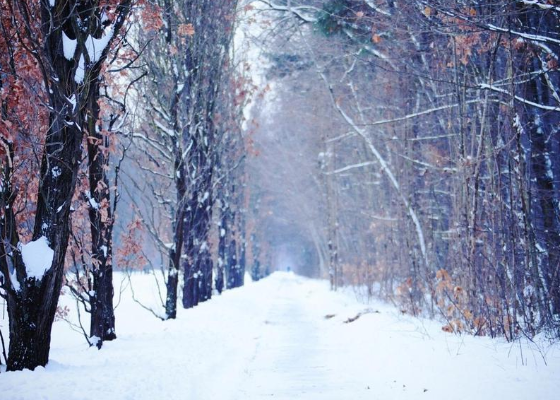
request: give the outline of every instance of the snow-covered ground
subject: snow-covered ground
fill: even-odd
[[[87,347],[84,339],[63,321],[55,322],[50,364],[37,370],[0,374],[0,400],[29,399],[134,399],[247,400],[268,398],[321,400],[400,399],[509,399],[557,399],[560,394],[560,346],[533,345],[525,342],[509,344],[504,341],[447,334],[441,331],[441,324],[400,315],[394,308],[380,303],[360,304],[350,293],[332,293],[325,282],[306,279],[289,273],[275,273],[269,278],[226,293],[191,310],[180,310],[177,320],[162,322],[133,302],[127,288],[116,311],[118,340],[105,344],[101,351]],[[148,302],[155,294],[151,276],[138,274],[133,277],[135,294]],[[366,310],[370,311],[349,324],[343,322]]]

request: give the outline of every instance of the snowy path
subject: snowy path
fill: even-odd
[[[181,310],[177,321],[160,322],[132,301],[129,290],[125,291],[117,312],[119,338],[99,351],[84,346],[83,339],[61,320],[55,324],[51,362],[45,369],[0,374],[0,400],[30,399],[126,399],[249,400],[272,399],[335,400],[449,399],[460,400],[506,399],[511,400],[556,399],[560,390],[560,346],[514,345],[485,338],[461,337],[443,333],[439,323],[401,316],[394,308],[378,303],[366,305],[357,302],[351,294],[329,292],[326,282],[310,280],[283,273],[277,273],[261,282],[228,292],[191,310]],[[134,276],[135,293],[146,302],[153,300],[153,283],[147,275]],[[350,324],[343,322],[365,310],[371,311]],[[541,351],[545,355],[548,366],[544,365]],[[5,330],[5,321],[0,319],[0,324]]]
[[[306,307],[306,298],[301,291],[294,290],[292,282],[283,282],[278,294],[272,303],[265,322],[266,326],[258,340],[255,357],[247,368],[247,383],[237,399],[260,399],[264,398],[287,399],[301,398],[316,399],[344,399],[346,393],[355,393],[356,386],[340,380],[340,373],[329,359],[328,354],[334,351],[333,344],[322,340],[322,326],[318,323],[320,319]],[[362,384],[362,389],[367,389]]]

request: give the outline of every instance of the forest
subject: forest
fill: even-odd
[[[175,329],[183,316],[197,316],[209,307],[227,307],[228,299],[262,288],[262,301],[283,285],[304,285],[320,280],[329,283],[325,297],[352,295],[362,303],[390,306],[402,317],[434,322],[445,337],[481,337],[506,343],[546,341],[558,346],[560,329],[560,2],[551,0],[0,0],[0,355],[0,391],[10,372],[47,366],[58,325],[68,321],[79,340],[100,353],[112,351],[126,325],[115,313],[128,290],[135,306],[155,323]],[[374,307],[356,311],[356,319],[373,318]],[[278,273],[287,271],[313,280],[294,280]],[[241,308],[261,300],[239,300]],[[154,294],[150,301],[142,297],[143,290]]]

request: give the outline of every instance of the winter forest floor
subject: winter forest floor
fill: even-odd
[[[0,374],[1,400],[30,399],[135,399],[244,400],[272,398],[321,400],[398,399],[556,399],[560,390],[560,346],[523,342],[507,343],[503,340],[452,335],[441,331],[441,323],[404,316],[391,306],[375,302],[367,305],[356,301],[352,293],[331,293],[326,282],[307,279],[288,273],[276,273],[262,281],[229,291],[191,310],[181,310],[177,320],[161,322],[131,299],[130,287],[124,290],[116,312],[119,338],[106,344],[101,351],[87,347],[83,338],[64,321],[55,322],[50,364],[36,370]],[[133,277],[135,296],[147,302],[154,299],[152,277],[138,274]],[[62,297],[62,303],[71,306],[67,295]],[[7,321],[0,319],[3,330]],[[344,323],[362,313],[358,319]]]

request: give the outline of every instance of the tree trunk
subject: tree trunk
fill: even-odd
[[[167,280],[166,285],[166,293],[167,291],[165,307],[166,313],[166,319],[175,319],[177,314],[177,306],[178,284],[179,278],[178,269],[174,262],[175,255],[175,251],[173,249],[170,253],[170,257]]]
[[[103,341],[108,341],[116,339],[115,324],[115,319],[113,303],[113,296],[114,292],[113,283],[113,274],[112,265],[109,263],[99,267],[93,274],[93,285],[95,293],[91,302],[91,321],[90,336],[97,340],[91,344],[101,348]]]
[[[520,112],[525,115],[525,120],[530,146],[533,190],[530,194],[532,198],[532,222],[537,248],[537,269],[535,273],[546,298],[547,307],[540,307],[545,318],[550,318],[558,330],[557,320],[560,313],[560,217],[558,192],[555,187],[555,172],[558,162],[558,155],[555,141],[558,136],[558,125],[560,121],[558,117],[558,112],[545,112],[538,107],[520,106]],[[525,88],[525,97],[535,103],[550,106],[557,106],[557,101],[551,94],[549,84],[558,89],[558,75],[550,72],[546,75],[540,75],[527,82]],[[543,17],[541,12],[533,10],[523,15],[521,19],[525,29],[530,33],[537,25],[540,34],[552,36],[555,34],[554,23],[554,17],[550,15]],[[528,73],[533,73],[542,69],[543,59],[547,56],[539,51],[535,51],[529,63],[525,63]]]
[[[42,159],[40,187],[38,193],[38,202],[33,241],[45,236],[54,254],[52,264],[41,279],[28,278],[21,254],[17,250],[13,262],[20,288],[10,288],[7,293],[10,334],[10,342],[7,369],[12,371],[47,365],[50,348],[51,329],[63,280],[64,262],[69,235],[69,222],[70,204],[75,187],[79,160],[80,161],[82,132],[76,125],[66,126],[64,113],[52,112],[50,118],[50,128],[45,145],[45,152]],[[65,110],[65,103],[58,93],[52,95],[53,110]],[[56,169],[61,174],[51,172]]]
[[[181,148],[176,144],[174,149],[175,169],[174,177],[177,191],[177,209],[173,223],[173,244],[169,254],[169,263],[166,287],[167,294],[165,307],[166,311],[166,319],[175,319],[177,312],[178,289],[179,273],[181,267],[180,262],[184,243],[185,209],[186,184],[184,166],[182,162],[182,155]],[[176,100],[175,104],[172,108],[172,114],[175,122],[177,113]],[[177,122],[174,127],[177,132]],[[174,97],[178,100],[178,96]]]
[[[221,217],[219,234],[218,255],[217,269],[216,274],[215,285],[217,292],[221,294],[224,288],[224,279],[225,267],[227,259],[226,245],[227,223],[227,206],[223,204],[223,200],[222,199],[221,210]]]
[[[100,95],[99,80],[96,73],[94,78],[91,82],[87,107],[88,152],[89,192],[86,197],[89,204],[88,210],[92,242],[91,247],[93,274],[93,293],[90,293],[91,315],[90,335],[93,340],[92,344],[101,349],[103,341],[108,341],[116,339],[113,300],[114,290],[113,286],[112,247],[112,233],[114,224],[109,181],[106,171],[109,165],[109,158],[107,153],[108,139],[102,135],[101,128],[98,124],[100,112],[98,102]]]
[[[243,285],[241,266],[238,264],[237,255],[237,245],[235,239],[232,239],[229,246],[229,258],[226,265],[227,288],[230,289],[239,287]]]

